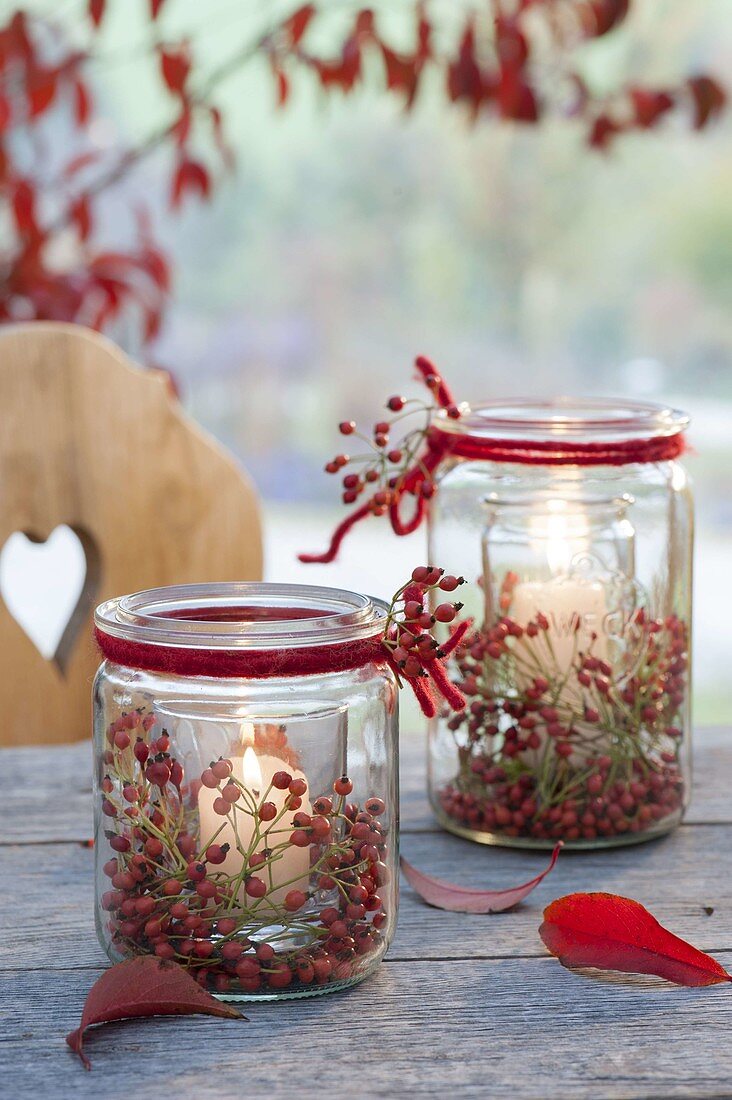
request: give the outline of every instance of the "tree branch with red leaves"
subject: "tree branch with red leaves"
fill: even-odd
[[[580,130],[591,148],[604,151],[623,134],[657,128],[671,112],[685,110],[694,129],[703,130],[724,108],[726,96],[720,84],[708,74],[692,74],[670,88],[630,82],[609,95],[596,95],[576,65],[578,52],[590,41],[615,32],[628,16],[632,0],[490,0],[451,9],[451,23],[458,22],[458,34],[447,34],[435,5],[409,0],[405,13],[414,20],[411,48],[397,48],[383,27],[384,18],[378,9],[309,4],[295,6],[283,19],[234,44],[230,55],[207,73],[196,55],[195,40],[166,35],[165,16],[177,0],[148,0],[147,14],[153,31],[153,66],[170,105],[169,119],[134,146],[105,153],[93,142],[94,122],[100,117],[90,75],[95,55],[96,34],[118,0],[87,0],[89,47],[83,51],[70,44],[58,17],[29,16],[19,8],[0,29],[0,212],[11,228],[11,239],[0,254],[0,321],[43,319],[79,321],[102,330],[129,313],[138,319],[141,344],[150,344],[159,333],[171,285],[171,264],[155,239],[149,215],[137,210],[135,240],[112,250],[98,245],[99,201],[157,150],[169,150],[169,204],[179,212],[189,197],[210,200],[219,174],[232,168],[234,158],[214,96],[223,83],[258,55],[266,57],[273,77],[275,102],[282,108],[289,102],[295,76],[305,72],[327,94],[351,95],[366,83],[400,100],[408,112],[414,108],[428,77],[442,86],[447,102],[474,121],[490,116],[505,124],[536,124],[553,115],[563,116]],[[51,112],[66,112],[76,138],[58,173],[49,177],[46,149]],[[346,27],[337,49],[325,54],[316,48],[319,26],[333,18]]]

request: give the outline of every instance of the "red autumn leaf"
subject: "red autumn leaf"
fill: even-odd
[[[387,88],[392,91],[404,93],[407,108],[411,106],[416,95],[422,63],[419,57],[405,57],[398,54],[382,43],[381,48],[385,66],[387,81]]]
[[[35,214],[35,188],[28,180],[21,180],[16,185],[12,201],[13,214],[16,226],[20,234],[24,235],[37,232],[37,226]]]
[[[106,0],[89,0],[88,5],[88,12],[91,20],[95,28],[99,27],[105,14]]]
[[[220,109],[215,106],[210,106],[209,111],[212,124],[214,139],[215,144],[227,169],[233,169],[235,162],[235,157],[231,146],[226,140],[223,127],[223,119]]]
[[[707,76],[692,77],[686,82],[692,97],[694,106],[694,129],[702,129],[724,108],[727,98],[725,91],[717,81]]]
[[[201,163],[190,159],[182,159],[179,164],[174,175],[171,193],[171,204],[175,209],[179,206],[186,192],[196,193],[203,198],[209,198],[211,186],[209,173]]]
[[[29,75],[28,84],[28,96],[29,112],[32,119],[46,111],[55,98],[58,80],[58,73],[54,70],[35,69],[33,73]]]
[[[87,241],[91,233],[92,225],[91,203],[90,205],[89,195],[83,194],[76,199],[71,208],[70,213],[71,219],[76,227],[80,241]]]
[[[11,119],[11,108],[9,99],[4,95],[0,93],[0,135],[7,129]]]
[[[477,62],[475,52],[475,28],[471,19],[464,30],[456,60],[448,66],[447,75],[447,83],[448,95],[452,102],[456,102],[461,99],[466,99],[470,100],[476,113],[480,105],[483,92],[483,83],[481,71]]]
[[[630,95],[634,110],[636,123],[640,128],[647,129],[653,127],[662,116],[674,107],[674,100],[668,93],[655,91],[638,87],[630,88]]]
[[[630,7],[630,0],[591,0],[580,13],[580,18],[586,34],[592,37],[600,37],[614,29],[627,17]]]
[[[91,103],[89,93],[86,84],[82,81],[78,79],[74,83],[74,114],[75,120],[78,126],[84,126],[88,121],[91,109]]]
[[[165,0],[150,0],[150,6],[151,18],[154,22],[156,20],[159,14]]]
[[[590,967],[627,973],[652,974],[684,986],[705,986],[732,980],[732,976],[715,960],[664,928],[641,904],[631,899],[608,893],[574,893],[558,899],[545,908],[540,935],[547,948],[566,968]]]
[[[619,125],[607,115],[602,114],[595,119],[592,125],[588,139],[590,147],[605,151],[614,137],[622,131],[622,127]]]
[[[415,868],[402,857],[401,868],[407,880],[415,891],[429,904],[441,909],[456,912],[482,914],[503,912],[517,905],[549,874],[555,865],[562,845],[560,841],[555,847],[548,865],[544,871],[529,881],[519,886],[502,890],[490,890],[461,887],[426,875]]]
[[[191,57],[186,47],[176,50],[160,47],[160,57],[161,71],[165,84],[172,93],[180,95],[184,92],[185,86],[191,67]]]
[[[79,1027],[66,1037],[66,1042],[81,1059],[86,1068],[90,1070],[90,1063],[83,1050],[84,1033],[88,1027],[122,1019],[166,1015],[204,1014],[235,1019],[246,1019],[236,1009],[217,1000],[201,988],[195,979],[176,963],[158,959],[153,956],[141,956],[118,963],[105,971],[92,987],[86,999]]]
[[[296,11],[287,19],[283,25],[283,29],[289,37],[290,45],[293,47],[298,45],[316,12],[315,4],[308,3],[304,5]]]

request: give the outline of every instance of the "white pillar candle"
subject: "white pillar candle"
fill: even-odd
[[[247,855],[265,848],[276,849],[288,840],[294,810],[280,814],[290,793],[270,786],[275,773],[285,771],[294,779],[307,780],[303,772],[287,765],[278,757],[257,754],[252,745],[248,744],[240,755],[231,757],[233,777],[241,782],[251,797],[242,794],[226,818],[215,812],[214,803],[220,796],[219,790],[202,786],[198,798],[201,846],[203,853],[210,843],[229,844],[229,850],[224,861],[211,869],[234,877],[241,873]],[[298,889],[307,892],[310,870],[310,848],[288,844],[277,852],[277,857],[261,869],[252,868],[250,873],[262,878],[267,887],[266,900],[259,904],[265,908],[267,899],[280,905],[289,891]],[[273,803],[276,809],[274,821],[259,821],[253,814],[253,801],[259,809],[263,802]],[[310,815],[312,810],[308,792],[301,796],[300,811]],[[247,898],[243,882],[238,894],[239,901],[252,905],[255,899]],[[261,841],[253,845],[258,825]],[[276,829],[267,840],[264,833],[271,828]]]
[[[593,656],[605,661],[607,654],[607,640],[604,628],[604,621],[608,610],[605,587],[600,581],[582,581],[566,577],[551,581],[518,583],[513,590],[509,615],[523,628],[541,612],[549,622],[547,633],[538,635],[534,647],[550,678],[564,679],[573,665],[578,668],[578,653],[586,654],[591,645]]]

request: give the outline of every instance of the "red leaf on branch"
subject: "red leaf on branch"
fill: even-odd
[[[235,158],[233,150],[227,141],[224,133],[223,124],[223,120],[221,112],[216,106],[210,106],[209,111],[212,124],[214,139],[215,144],[221,156],[226,168],[230,170],[234,168]]]
[[[88,10],[89,16],[95,28],[99,27],[105,14],[106,4],[106,0],[89,0],[88,5]]]
[[[581,17],[586,35],[593,37],[600,37],[614,29],[627,17],[630,6],[630,0],[592,0],[581,13]]]
[[[298,45],[316,12],[315,4],[305,4],[284,22],[283,29],[289,37],[290,45],[293,47]]]
[[[539,875],[520,886],[502,890],[487,890],[461,887],[426,875],[415,868],[402,857],[400,862],[403,873],[412,887],[428,904],[441,909],[456,912],[483,914],[503,912],[519,904],[551,871],[555,865],[562,846],[561,841],[555,847],[548,865]]]
[[[12,200],[12,206],[15,223],[20,235],[36,234],[38,230],[35,213],[35,188],[28,180],[20,180],[15,187]]]
[[[176,963],[158,959],[153,956],[141,956],[118,963],[105,971],[92,987],[86,999],[79,1027],[66,1037],[66,1042],[81,1059],[87,1069],[92,1068],[83,1048],[84,1032],[91,1026],[123,1019],[165,1015],[205,1014],[232,1019],[246,1019],[236,1009],[217,1000],[200,987],[196,980]]]
[[[91,110],[91,102],[88,90],[86,85],[82,80],[78,79],[74,83],[74,114],[75,120],[78,126],[84,126],[88,122]]]
[[[151,18],[154,22],[156,20],[159,14],[165,0],[150,0],[150,6]]]
[[[715,960],[664,928],[641,904],[631,899],[608,893],[574,893],[558,899],[546,908],[539,933],[548,950],[567,968],[586,967],[630,973],[652,974],[684,986],[705,986],[732,980],[732,976]]]
[[[173,183],[171,193],[171,204],[175,209],[179,206],[186,192],[197,194],[204,198],[208,198],[211,190],[211,183],[208,171],[201,163],[190,159],[183,159],[179,163],[173,178]]]
[[[185,85],[191,68],[191,60],[189,50],[184,46],[177,50],[173,50],[169,48],[160,47],[160,57],[161,71],[165,84],[172,93],[182,95],[185,89]]]
[[[457,58],[447,68],[447,87],[449,99],[453,102],[463,99],[469,100],[472,104],[474,113],[477,114],[483,95],[483,80],[480,68],[476,60],[475,47],[475,29],[474,24],[471,19],[465,27],[460,44]]]
[[[636,123],[641,129],[648,129],[653,127],[663,115],[674,107],[674,99],[666,92],[660,92],[638,87],[630,88],[630,95],[633,105]]]
[[[705,76],[701,76],[688,79],[687,84],[693,100],[694,108],[694,129],[702,129],[724,108],[727,98],[726,93],[719,83],[712,78]]]
[[[29,112],[32,119],[46,111],[55,98],[58,82],[58,73],[54,70],[47,70],[37,69],[28,76],[28,98]]]
[[[6,96],[0,93],[0,134],[2,134],[7,128],[11,120],[11,109],[10,102]]]
[[[607,115],[602,114],[595,119],[592,125],[588,139],[590,147],[605,151],[613,138],[622,132],[622,127]]]
[[[89,238],[92,228],[92,217],[90,201],[88,195],[84,194],[76,199],[71,208],[70,213],[71,219],[76,227],[80,241],[85,241]]]

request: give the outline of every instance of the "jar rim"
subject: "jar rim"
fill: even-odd
[[[599,439],[620,442],[677,435],[688,427],[691,418],[687,413],[667,405],[634,400],[561,396],[547,399],[513,397],[496,399],[472,405],[465,403],[460,406],[460,417],[453,420],[444,409],[437,412],[432,424],[441,431],[454,435],[501,440],[516,439],[531,441],[562,440],[576,442]]]
[[[192,649],[252,650],[297,649],[363,640],[379,635],[388,613],[388,605],[381,600],[346,590],[310,585],[250,582],[211,582],[152,588],[105,601],[96,608],[94,620],[98,630],[113,637],[136,643]]]

